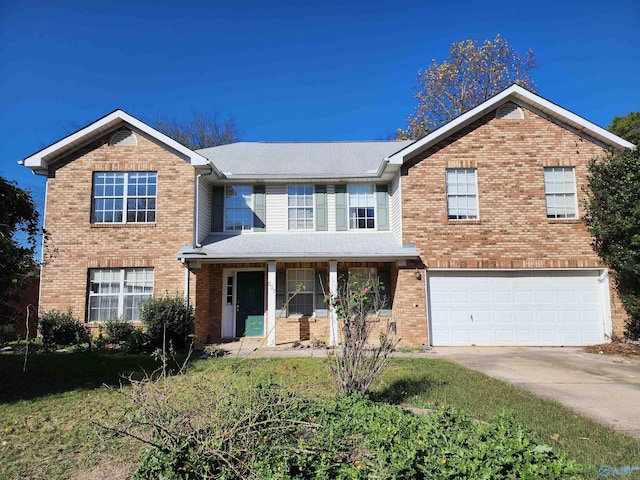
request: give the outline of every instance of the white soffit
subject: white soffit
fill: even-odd
[[[514,101],[519,104],[528,105],[551,117],[555,118],[573,128],[601,142],[619,150],[636,148],[633,144],[615,135],[610,132],[524,88],[514,84],[471,110],[451,121],[389,157],[389,162],[393,164],[401,164],[417,154],[427,149],[463,128],[484,115],[509,101]]]
[[[35,171],[47,170],[50,161],[54,161],[62,154],[69,153],[85,144],[102,133],[115,129],[123,123],[154,138],[188,159],[193,166],[201,166],[209,164],[208,159],[184,146],[141,121],[121,110],[116,110],[111,113],[41,150],[19,162]]]

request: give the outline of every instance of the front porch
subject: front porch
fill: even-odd
[[[185,275],[185,293],[194,288],[196,323],[196,340],[198,344],[236,338],[263,338],[268,346],[311,340],[317,340],[331,346],[339,343],[338,322],[336,314],[325,297],[338,291],[338,282],[354,275],[378,278],[385,286],[387,305],[379,312],[380,324],[391,317],[410,316],[403,324],[410,326],[406,330],[407,337],[426,344],[426,305],[424,284],[413,271],[421,267],[417,250],[411,245],[400,245],[391,233],[327,233],[289,234],[252,233],[233,235],[210,234],[197,248],[185,247],[177,256],[194,275]],[[424,333],[415,332],[416,324]]]
[[[315,262],[208,263],[204,262],[195,270],[196,278],[195,293],[196,337],[199,344],[239,338],[263,338],[267,347],[300,341],[319,341],[331,346],[338,344],[337,314],[326,300],[326,295],[337,291],[339,279],[355,273],[375,276],[383,285],[387,293],[384,308],[380,312],[380,323],[391,318],[398,272],[397,264],[390,262]]]

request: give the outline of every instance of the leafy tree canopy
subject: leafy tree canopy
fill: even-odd
[[[607,128],[609,131],[630,142],[637,146],[640,146],[640,112],[631,112],[625,116],[617,116],[613,118],[611,123]]]
[[[613,275],[621,301],[628,315],[626,336],[633,339],[640,339],[640,150],[636,149],[631,151],[609,153],[604,159],[593,159],[589,165],[588,191],[586,220],[590,233],[594,236],[593,247],[604,263],[613,270]]]
[[[212,147],[237,142],[239,139],[238,130],[234,118],[228,118],[223,121],[219,120],[216,113],[210,116],[198,114],[195,114],[190,121],[186,121],[159,119],[156,121],[154,127],[159,131],[190,149],[194,150]]]
[[[522,55],[498,34],[494,40],[486,40],[480,45],[477,40],[465,40],[451,44],[448,57],[441,62],[433,61],[426,69],[418,72],[418,85],[414,97],[417,101],[415,112],[407,118],[408,128],[398,130],[398,138],[417,139],[478,105],[487,99],[514,83],[535,92],[535,85],[531,77],[531,72],[537,65],[532,49]]]
[[[23,289],[33,274],[35,263],[33,257],[35,251],[39,216],[32,198],[29,192],[18,187],[16,182],[7,180],[0,174],[0,324],[5,324],[13,321],[15,311],[8,305],[8,301],[18,299]]]

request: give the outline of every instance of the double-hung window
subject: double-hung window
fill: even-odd
[[[117,318],[132,321],[139,320],[139,307],[142,301],[153,295],[154,272],[152,268],[122,268],[118,269],[90,269],[89,274],[88,313],[88,322],[101,322]]]
[[[290,230],[310,230],[314,228],[313,185],[295,185],[287,187],[288,207],[288,225]]]
[[[577,218],[576,186],[575,181],[575,173],[573,167],[544,167],[544,176],[547,212],[547,218],[552,219],[573,219]]]
[[[375,229],[375,209],[376,201],[374,185],[370,184],[357,184],[348,186],[349,224],[349,229]]]
[[[253,187],[249,186],[227,186],[225,189],[225,197],[224,210],[225,214],[224,223],[224,229],[227,231],[234,231],[251,230],[253,226],[253,204],[252,199]]]
[[[157,172],[93,172],[92,222],[97,223],[153,223],[156,219],[156,204]]]
[[[338,279],[339,281],[339,289],[344,288],[344,284],[348,282],[350,286],[354,284],[363,284],[372,282],[380,288],[375,292],[370,292],[370,295],[379,308],[379,315],[384,317],[391,316],[392,303],[391,284],[391,272],[389,268],[352,267],[339,273]]]
[[[327,291],[326,280],[327,282],[327,271],[323,269],[288,269],[285,271],[279,271],[277,275],[276,286],[276,302],[282,303],[284,299],[284,290],[281,286],[286,281],[286,289],[287,305],[278,305],[278,308],[286,307],[289,316],[294,317],[310,317],[314,316],[319,317],[324,317],[328,315],[328,305],[324,298]]]
[[[478,218],[478,207],[477,180],[476,169],[446,169],[446,176],[447,200],[447,207],[448,219],[455,220],[473,220]]]

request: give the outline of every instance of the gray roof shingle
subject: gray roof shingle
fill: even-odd
[[[418,258],[418,252],[413,245],[401,245],[391,233],[351,233],[316,232],[312,233],[284,233],[280,234],[264,233],[251,233],[235,235],[211,234],[202,243],[202,247],[194,249],[186,247],[177,255],[181,258],[194,259],[225,260],[245,260],[334,259],[401,259]]]
[[[199,150],[196,152],[212,161],[217,169],[228,175],[297,178],[366,176],[376,172],[386,158],[412,143],[412,141],[355,141],[351,142],[289,142],[272,143],[266,142],[241,142]]]

